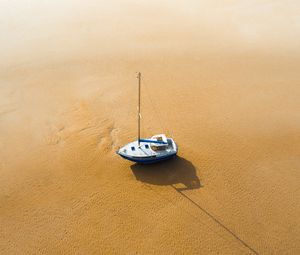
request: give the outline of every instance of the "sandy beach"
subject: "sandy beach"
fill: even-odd
[[[296,1],[144,1],[120,0],[109,3],[102,1],[59,0],[51,1],[4,1],[0,2],[0,234],[0,254],[279,254],[300,254],[300,14],[300,3]],[[136,165],[119,157],[114,151],[137,138],[137,80],[135,74],[142,71],[142,137],[150,137],[155,134],[164,133],[174,138],[179,147],[178,158],[155,165]]]

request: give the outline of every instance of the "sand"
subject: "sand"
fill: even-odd
[[[299,1],[135,1],[78,1],[1,1],[0,7],[0,254],[300,254],[300,26]],[[158,165],[144,166],[136,165],[122,159],[114,152],[121,146],[136,139],[137,71],[142,71],[142,137],[164,132],[175,139],[179,147],[179,156],[175,159]]]

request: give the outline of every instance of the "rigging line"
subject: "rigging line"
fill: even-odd
[[[198,208],[208,216],[220,226],[230,234],[243,245],[246,247],[255,254],[258,255],[260,254],[253,248],[244,241],[231,230],[227,227],[214,216],[210,213],[204,208],[199,205],[199,204],[195,202],[185,194],[172,185],[170,186],[177,192],[187,199]]]
[[[148,95],[150,102],[150,103],[152,106],[154,111],[157,116],[159,123],[161,127],[162,128],[170,134],[172,135],[169,130],[165,128],[161,119],[161,117],[158,111],[157,110],[156,105],[152,99],[151,94],[149,92],[147,85],[146,79],[144,77],[144,87],[146,88],[146,92]]]
[[[155,113],[156,116],[157,114],[157,118],[162,129],[163,128],[165,131],[165,128],[163,124],[162,123],[160,115],[157,110],[156,106],[154,102],[154,100],[152,100],[151,94],[149,92],[147,85],[146,79],[144,79],[144,86],[146,90],[146,92],[148,96],[150,103],[151,104],[153,109]]]

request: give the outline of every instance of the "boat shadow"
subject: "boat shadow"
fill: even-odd
[[[173,186],[176,190],[180,191],[193,189],[197,189],[201,187],[200,181],[196,173],[196,169],[193,164],[189,161],[181,157],[177,156],[173,158],[173,159],[154,164],[145,165],[139,164],[135,164],[131,165],[131,169],[136,179],[142,182],[151,184],[156,185],[169,185]]]

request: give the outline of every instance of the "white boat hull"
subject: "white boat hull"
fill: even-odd
[[[168,138],[164,135],[158,135],[151,138],[152,139],[144,140],[140,140],[140,143],[137,141],[132,142],[124,146],[117,151],[117,154],[126,159],[134,162],[147,164],[148,163],[154,163],[169,159],[175,156],[178,152],[178,148],[176,144],[172,138]],[[162,143],[155,139],[158,137],[163,137]],[[159,142],[161,144],[155,144]]]

